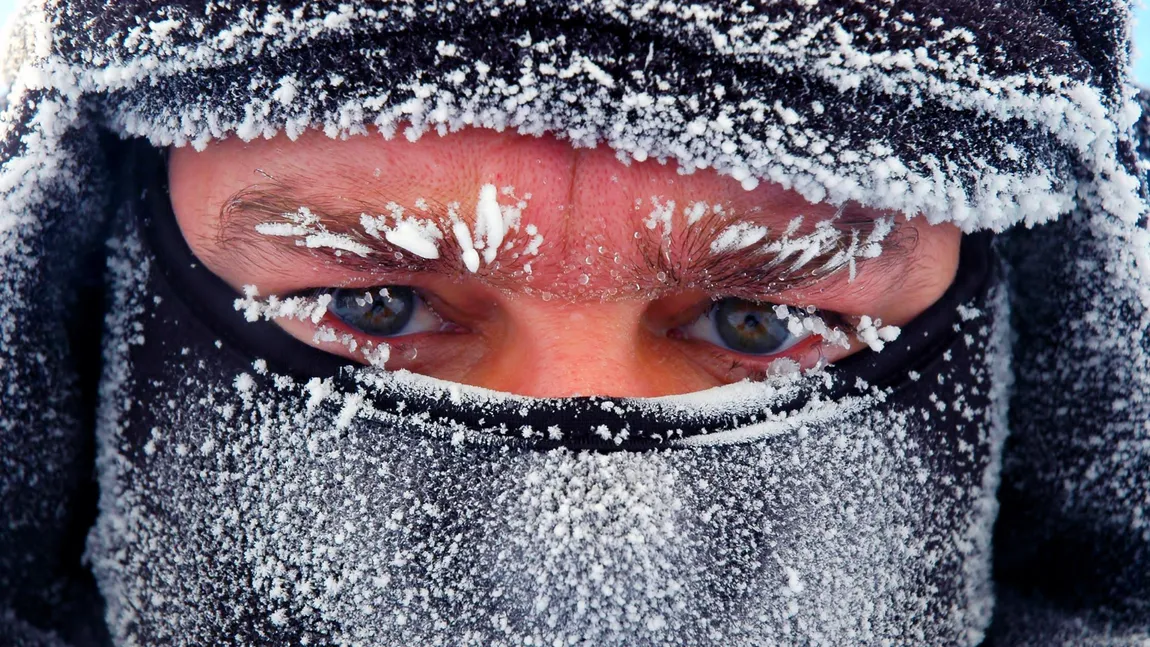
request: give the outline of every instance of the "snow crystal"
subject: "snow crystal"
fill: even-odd
[[[288,212],[281,215],[287,222],[258,223],[255,227],[256,232],[269,236],[297,238],[296,244],[312,248],[328,248],[351,252],[363,258],[371,253],[370,248],[346,235],[331,232],[307,206],[300,206],[296,212]]]
[[[253,285],[245,285],[243,289],[244,296],[235,300],[233,306],[238,311],[242,311],[246,320],[250,322],[286,318],[302,321],[309,320],[313,323],[318,323],[323,318],[332,299],[332,294],[322,294],[315,296],[295,296],[282,299],[274,294],[264,299],[260,299],[257,287]]]
[[[768,232],[767,228],[746,223],[739,223],[728,227],[721,232],[711,244],[711,252],[717,253],[737,251],[752,246],[765,238]]]
[[[333,644],[400,641],[427,644],[446,637],[463,644],[504,645],[576,640],[659,639],[672,635],[723,645],[806,636],[825,642],[896,640],[895,627],[920,633],[923,642],[971,644],[986,620],[987,549],[993,515],[961,491],[993,499],[992,440],[974,442],[974,454],[958,453],[958,439],[913,427],[917,408],[881,410],[878,390],[830,401],[814,397],[793,412],[772,406],[822,383],[822,376],[794,374],[724,387],[716,392],[649,400],[619,400],[596,407],[606,414],[677,415],[688,428],[698,416],[744,411],[759,419],[683,438],[662,452],[533,451],[453,418],[455,409],[423,409],[419,402],[447,402],[478,425],[497,408],[554,406],[414,375],[363,368],[350,383],[337,379],[286,380],[282,391],[261,386],[270,376],[237,372],[237,392],[174,378],[158,387],[189,402],[196,425],[167,424],[146,468],[121,461],[104,478],[106,511],[93,543],[97,571],[125,590],[167,591],[162,603],[150,594],[131,599],[133,618],[174,618],[171,629],[149,624],[162,635],[222,636],[229,625],[213,620],[216,596],[259,600],[267,627],[302,626]],[[920,597],[918,581],[942,569],[964,585],[945,598],[945,622],[919,623],[913,610],[949,594]],[[224,552],[176,560],[169,548],[178,541],[209,539]],[[178,502],[130,484],[141,477],[182,483]],[[955,478],[962,484],[953,498],[934,499],[930,515],[909,504]],[[121,444],[117,411],[108,411],[102,451],[114,456]],[[947,380],[998,383],[980,362]],[[600,423],[594,432],[613,443],[627,441],[628,429]],[[950,455],[954,465],[937,471],[920,457]],[[938,539],[958,536],[965,547],[938,549]],[[244,414],[226,419],[215,410],[222,401]],[[214,596],[193,593],[210,572]],[[562,426],[537,432],[545,438],[565,438]],[[127,529],[139,551],[116,551],[125,541]],[[706,617],[724,617],[721,629],[701,621]],[[755,533],[768,532],[769,542],[745,541]],[[730,590],[746,590],[733,605]],[[214,443],[203,452],[205,431]]]
[[[883,326],[881,320],[873,319],[869,316],[864,315],[859,318],[856,328],[856,334],[858,339],[869,346],[873,351],[881,351],[887,343],[897,339],[901,330],[896,326]]]
[[[457,242],[461,250],[461,257],[465,265],[470,272],[474,273],[478,271],[480,260],[479,255],[473,244],[471,231],[468,225],[463,221],[456,219],[453,223],[452,231]]]
[[[476,218],[475,222],[476,248],[483,249],[483,260],[488,264],[493,263],[506,233],[506,227],[501,209],[497,199],[497,191],[495,185],[487,184],[481,187],[475,210]]]
[[[386,231],[385,236],[387,241],[422,258],[433,259],[439,258],[439,252],[437,242],[442,239],[442,234],[436,225],[428,221],[423,222],[411,219],[399,221],[393,228]]]
[[[1049,56],[1017,61],[1002,53],[1032,35],[1024,17],[1010,33],[982,34],[966,25],[980,14],[920,6],[916,14],[856,27],[840,5],[803,0],[731,12],[725,4],[576,2],[563,7],[566,22],[590,25],[593,41],[522,26],[551,4],[481,2],[467,10],[490,13],[479,40],[455,36],[457,3],[420,11],[390,5],[241,9],[210,2],[202,15],[160,2],[133,16],[84,14],[86,38],[51,31],[74,20],[67,3],[31,3],[23,36],[2,71],[7,100],[0,131],[10,145],[0,176],[0,338],[10,389],[0,405],[0,428],[29,429],[26,403],[53,442],[28,446],[17,436],[1,472],[42,466],[37,500],[68,464],[53,452],[77,434],[56,403],[70,400],[67,356],[50,333],[31,363],[17,342],[65,319],[36,304],[70,302],[41,290],[66,258],[93,240],[109,201],[94,124],[162,146],[203,146],[234,135],[246,140],[318,127],[334,139],[378,131],[412,138],[476,127],[556,136],[578,146],[606,144],[626,157],[676,161],[682,172],[713,168],[748,186],[768,180],[817,202],[858,203],[975,229],[1041,224],[1067,213],[1066,226],[1013,235],[1019,356],[1009,365],[1006,296],[961,310],[956,356],[986,343],[985,357],[941,362],[910,377],[938,391],[929,406],[904,402],[896,389],[819,401],[821,374],[790,374],[710,392],[619,405],[644,420],[707,424],[687,447],[645,452],[538,451],[516,426],[516,440],[482,421],[501,405],[554,406],[369,368],[312,382],[256,369],[222,342],[160,344],[165,330],[149,317],[154,275],[138,241],[116,232],[109,248],[109,293],[98,430],[101,513],[88,545],[114,638],[122,643],[210,644],[269,639],[330,644],[904,644],[978,645],[990,616],[990,541],[1010,380],[1014,379],[1015,481],[1045,505],[1043,523],[1065,517],[1092,531],[1147,537],[1145,506],[1136,497],[1145,482],[1147,277],[1144,186],[1130,159],[1138,110],[1123,54],[1088,60],[1073,43],[1097,23],[1126,29],[1125,6],[1103,5]],[[260,232],[362,256],[359,242],[325,231],[302,209]],[[371,79],[298,65],[314,48],[355,41]],[[251,292],[236,301],[246,319],[322,316],[323,307]],[[801,268],[835,240],[817,229],[800,243],[797,228],[774,250]],[[466,225],[452,228],[470,272],[481,268],[474,236]],[[898,330],[861,319],[855,333],[874,346],[890,342]],[[488,264],[495,260],[494,211],[474,223]],[[796,83],[806,97],[766,95],[752,78]],[[395,44],[416,67],[378,76]],[[423,20],[435,20],[444,40],[411,43]],[[569,440],[573,422],[565,419],[530,436]],[[867,257],[870,241],[852,238],[840,264]],[[725,72],[758,66],[766,71],[738,84]],[[607,425],[610,439],[644,430]],[[694,67],[677,58],[684,49],[700,54]],[[49,498],[35,509],[65,509]]]
[[[246,103],[229,110],[211,104],[207,97],[153,113],[146,105],[121,104],[111,122],[126,133],[146,135],[159,145],[198,145],[234,132],[247,139],[315,126],[336,137],[365,132],[370,125],[395,133],[401,121],[410,124],[403,130],[410,138],[434,130],[442,133],[469,126],[509,127],[534,135],[550,130],[578,145],[604,141],[630,158],[678,159],[683,169],[714,168],[750,185],[768,179],[799,191],[814,202],[827,198],[838,204],[853,200],[869,206],[922,214],[933,222],[953,220],[967,231],[986,226],[1000,229],[1016,221],[1037,224],[1069,210],[1077,183],[1066,180],[1058,161],[1046,151],[999,160],[983,155],[977,186],[935,156],[918,156],[904,150],[908,130],[868,128],[872,140],[827,136],[837,125],[825,116],[844,101],[837,94],[879,88],[893,101],[917,108],[928,101],[934,110],[971,116],[962,128],[984,128],[985,120],[1011,125],[1003,130],[1006,142],[1038,141],[1010,130],[1025,119],[1091,166],[1096,176],[1110,178],[1109,204],[1115,213],[1142,214],[1136,183],[1118,160],[1115,144],[1137,116],[1132,97],[1113,102],[1096,88],[1064,75],[1043,79],[1032,71],[999,75],[982,45],[960,43],[971,32],[920,28],[921,46],[913,50],[884,49],[896,40],[883,33],[863,40],[848,31],[844,21],[794,7],[773,7],[776,19],[765,19],[755,12],[698,11],[686,5],[666,2],[660,10],[669,37],[704,33],[718,63],[762,57],[780,72],[828,85],[817,99],[806,104],[747,96],[738,84],[712,86],[717,105],[707,111],[689,90],[676,95],[676,85],[694,87],[664,70],[645,69],[666,54],[652,50],[651,62],[629,61],[643,68],[621,76],[607,70],[617,64],[571,48],[566,39],[516,32],[499,42],[517,61],[513,72],[483,61],[477,52],[465,53],[462,41],[437,40],[425,44],[436,60],[409,78],[396,79],[382,96],[375,88],[349,88],[347,73],[330,85],[342,89],[334,105],[328,91],[305,93],[302,72],[266,78],[261,68],[252,68]],[[145,85],[154,74],[169,79],[189,71],[230,65],[236,60],[248,60],[276,43],[299,43],[294,48],[348,29],[382,29],[387,24],[400,33],[419,13],[394,12],[387,7],[332,12],[334,19],[269,11],[238,31],[210,29],[200,16],[156,21],[153,30],[160,41],[147,48],[114,37],[93,46],[97,51],[73,58],[50,55],[38,60],[18,81],[28,88],[57,87],[66,98]],[[579,5],[572,10],[594,21],[605,10],[596,3]],[[949,145],[936,136],[921,143],[928,147]],[[472,66],[459,66],[462,57],[477,55]],[[109,60],[91,68],[73,61]],[[619,91],[625,100],[610,102],[611,92]],[[124,47],[112,57],[104,49]]]
[[[297,81],[294,76],[288,76],[280,79],[279,86],[273,94],[273,98],[280,103],[286,105],[291,104],[295,99],[297,95],[296,85]]]

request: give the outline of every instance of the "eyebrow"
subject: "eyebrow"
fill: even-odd
[[[538,262],[535,256],[506,257],[504,253],[493,263],[472,274],[461,259],[463,250],[452,234],[453,208],[460,205],[421,198],[418,205],[404,204],[380,194],[369,200],[350,199],[327,190],[312,193],[300,190],[301,182],[286,183],[269,177],[267,182],[248,186],[230,197],[221,207],[213,261],[258,267],[306,258],[357,275],[431,274],[459,278],[475,276],[497,287],[513,289],[523,285],[524,265]],[[840,207],[828,226],[838,231],[834,243],[795,268],[782,253],[763,252],[763,246],[780,241],[779,228],[762,225],[765,220],[781,221],[762,207],[744,211],[710,209],[668,245],[660,228],[638,227],[633,243],[643,265],[617,268],[621,279],[643,291],[674,286],[699,289],[752,300],[812,285],[843,273],[848,264],[833,262],[852,245],[866,240],[880,225],[876,212],[849,205]],[[425,259],[379,237],[368,235],[359,225],[361,215],[384,214],[398,209],[407,216],[433,223],[443,235],[437,242],[438,258]],[[917,241],[915,230],[892,218],[890,231],[880,240],[881,255],[856,261],[859,267],[900,268],[911,255]],[[284,223],[305,208],[330,238],[310,246],[297,237],[260,233],[256,227]],[[714,252],[716,241],[739,222],[766,228],[766,235],[758,244]],[[464,215],[473,209],[460,208],[455,216],[472,225]],[[902,273],[891,280],[901,281]]]
[[[280,183],[268,183],[250,186],[234,194],[222,205],[216,236],[217,250],[214,260],[258,265],[303,257],[323,261],[351,272],[371,274],[400,273],[431,273],[458,275],[469,273],[461,259],[461,250],[451,234],[450,205],[425,198],[420,206],[402,204],[394,200],[378,199],[370,201],[354,200],[328,193],[307,194]],[[409,214],[434,223],[446,235],[438,242],[439,258],[427,259],[411,253],[383,239],[368,235],[359,225],[361,214],[376,215],[390,211],[389,207],[399,207]],[[262,234],[256,228],[262,224],[288,223],[287,216],[299,212],[302,207],[313,213],[324,230],[332,236],[362,247],[367,253],[359,254],[337,245],[308,246],[291,237]],[[258,243],[270,244],[271,255],[261,252],[270,248]]]

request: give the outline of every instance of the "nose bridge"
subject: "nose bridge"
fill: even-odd
[[[516,327],[535,339],[536,351],[551,357],[577,360],[580,365],[591,366],[608,362],[620,363],[634,354],[636,340],[640,333],[639,326],[644,305],[637,301],[605,302],[589,301],[556,305],[552,302],[534,303],[522,306],[514,316]]]
[[[507,373],[512,384],[506,385],[516,392],[542,397],[564,397],[576,395],[647,395],[653,388],[643,370],[641,351],[643,332],[641,327],[642,303],[638,301],[569,303],[560,304],[522,299],[510,307],[512,324],[507,343],[518,347]]]

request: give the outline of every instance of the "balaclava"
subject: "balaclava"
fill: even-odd
[[[0,622],[28,645],[94,639],[68,616],[89,606],[76,572],[93,427],[100,503],[84,556],[97,581],[112,644],[489,645],[961,645],[1140,644],[1150,623],[1148,496],[1146,206],[1135,138],[1138,105],[1127,80],[1127,7],[1114,2],[992,2],[528,3],[487,1],[471,3],[139,3],[51,2],[26,8],[8,40],[0,217],[0,360],[6,379],[0,422],[4,526],[0,531]],[[429,137],[466,127],[510,129],[726,173],[745,182],[774,181],[815,201],[854,202],[956,224],[966,231],[958,277],[948,292],[880,352],[865,352],[832,367],[676,397],[530,399],[340,362],[236,311],[236,295],[195,261],[175,226],[167,196],[162,148],[321,129],[331,136],[381,136]],[[92,279],[104,250],[104,279]]]

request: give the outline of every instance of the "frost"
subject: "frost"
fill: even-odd
[[[792,309],[785,305],[776,305],[773,309],[776,317],[786,323],[789,332],[796,337],[803,337],[809,334],[819,335],[826,344],[850,348],[850,343],[846,332],[836,327],[828,326],[823,318],[812,314],[807,314],[797,309]],[[783,364],[773,370],[783,370]]]
[[[385,236],[387,241],[422,258],[433,259],[439,258],[439,254],[437,242],[442,239],[442,234],[434,223],[407,219],[397,223],[394,228],[386,231]]]
[[[246,285],[244,289],[244,296],[234,301],[234,309],[242,311],[246,321],[270,320],[284,318],[302,321],[309,320],[313,323],[318,323],[325,315],[332,298],[331,294],[321,294],[317,296],[295,296],[282,299],[274,294],[264,299],[260,299],[258,289],[253,285]]]
[[[738,223],[723,230],[711,244],[711,252],[718,253],[737,251],[752,246],[765,238],[768,232],[766,227],[752,225],[748,223]]]
[[[119,459],[127,397],[110,397],[102,428],[104,510],[91,546],[96,572],[127,596],[113,598],[112,627],[124,637],[143,625],[176,645],[190,636],[210,643],[229,629],[217,614],[219,598],[254,601],[260,613],[245,620],[270,628],[301,625],[335,645],[374,643],[546,644],[570,635],[601,644],[627,639],[653,641],[676,635],[693,644],[748,644],[768,638],[784,645],[796,633],[832,643],[897,639],[896,629],[922,632],[924,644],[965,643],[964,632],[984,625],[991,516],[979,501],[994,494],[990,464],[1001,435],[989,435],[961,453],[951,426],[921,427],[923,410],[876,387],[832,400],[821,395],[836,382],[826,371],[781,371],[760,383],[745,382],[699,393],[646,400],[603,399],[594,407],[604,418],[588,429],[555,411],[556,403],[504,394],[365,366],[334,378],[299,380],[237,366],[228,384],[186,380],[181,369],[155,388],[158,397],[180,400],[192,425],[165,424],[152,440],[146,469]],[[529,449],[520,443],[594,436],[616,445],[653,435],[626,420],[666,422],[665,451],[608,453]],[[947,384],[963,383],[980,420],[998,407],[985,389],[1003,379],[980,360],[970,365],[943,363]],[[941,567],[954,574],[959,586],[923,596],[917,583]],[[942,622],[910,610],[942,600]],[[942,455],[958,467],[937,471],[920,458]],[[909,504],[941,490],[930,515]],[[977,320],[966,323],[984,346],[990,332]],[[178,503],[170,491],[134,483],[180,483]],[[249,289],[239,310],[268,304]],[[188,543],[220,547],[216,552],[172,550]],[[117,293],[146,293],[137,282],[125,282]],[[725,617],[719,636],[701,618]],[[771,544],[743,543],[753,533],[767,533]],[[219,352],[210,343],[192,350],[192,358]],[[963,548],[938,550],[953,537],[962,537]],[[729,590],[753,590],[731,606]],[[747,557],[732,560],[725,551],[737,546]],[[128,320],[115,333],[133,334]]]
[[[533,223],[526,226],[525,231],[531,238],[530,242],[525,248],[523,254],[533,256],[538,255],[544,239],[543,235],[538,233],[536,226]],[[530,274],[530,264],[526,264],[524,269]]]
[[[296,238],[296,244],[310,248],[329,248],[353,253],[363,258],[371,253],[370,248],[346,235],[330,232],[317,215],[305,206],[300,206],[296,212],[288,212],[281,215],[288,222],[259,223],[254,227],[257,232],[268,236]]]
[[[883,326],[881,320],[873,319],[869,316],[864,315],[859,318],[856,328],[856,334],[858,339],[869,346],[873,351],[881,351],[886,343],[896,340],[901,332],[897,326]]]
[[[286,105],[291,104],[295,99],[297,95],[296,82],[298,81],[292,76],[281,78],[278,89],[273,94],[273,98],[280,103]]]
[[[687,218],[688,225],[693,225],[699,221],[708,212],[709,206],[706,202],[696,201],[684,209],[684,214]]]
[[[969,321],[977,318],[981,316],[982,312],[976,308],[964,305],[960,305],[958,308],[958,313],[964,321]]]
[[[364,351],[364,356],[368,364],[375,367],[383,368],[390,357],[390,347],[386,344],[377,344],[372,346]]]
[[[954,356],[986,347],[972,362],[942,361],[909,376],[934,397],[927,406],[904,402],[899,392],[851,382],[860,394],[830,398],[834,370],[775,374],[763,383],[596,409],[611,443],[645,438],[667,449],[605,453],[532,447],[532,442],[582,440],[587,431],[553,402],[535,402],[370,367],[315,381],[260,370],[213,330],[194,345],[156,324],[152,262],[136,239],[112,234],[98,434],[101,513],[88,545],[115,640],[127,644],[221,644],[272,639],[333,644],[979,644],[990,615],[989,558],[1009,386],[1013,380],[1016,479],[1044,499],[1044,521],[1068,517],[1091,532],[1146,543],[1145,468],[1147,281],[1146,205],[1132,137],[1139,112],[1123,52],[1106,55],[1128,25],[1124,5],[1101,3],[1071,30],[1045,33],[1048,11],[1020,12],[1011,30],[991,32],[981,10],[951,12],[920,2],[914,15],[888,13],[882,4],[851,7],[851,16],[884,15],[873,23],[846,20],[846,3],[802,1],[741,5],[669,2],[574,2],[562,6],[562,24],[586,25],[586,36],[550,29],[551,3],[308,4],[297,11],[209,2],[201,13],[163,2],[102,14],[63,3],[29,3],[3,68],[5,157],[0,177],[0,356],[7,381],[0,403],[0,430],[43,429],[42,435],[8,434],[0,474],[29,474],[28,510],[55,524],[66,507],[51,498],[79,425],[63,407],[74,395],[62,328],[67,269],[101,234],[103,214],[117,212],[95,127],[167,147],[321,130],[334,138],[379,134],[415,138],[473,127],[557,137],[576,146],[607,145],[628,159],[673,161],[684,174],[712,168],[749,188],[768,181],[819,202],[864,204],[973,230],[1065,221],[1010,237],[1027,262],[1012,269],[1023,353],[1010,363],[1005,297],[959,308]],[[452,233],[470,272],[496,260],[512,221],[505,204],[471,227],[453,221]],[[303,209],[260,233],[363,256],[362,242],[325,230]],[[323,318],[324,306],[250,292],[236,301],[243,318]],[[825,229],[801,235],[797,226],[775,250],[797,269],[844,241]],[[1072,625],[1085,632],[1092,622],[1029,612],[1001,623],[1012,631]],[[861,318],[855,334],[871,345],[890,343],[897,330]],[[830,265],[851,268],[875,243],[860,235]],[[429,239],[406,229],[397,238],[416,250]],[[321,47],[340,69],[313,69]],[[1077,634],[1030,644],[1089,644]],[[533,414],[493,421],[509,405]],[[354,56],[340,56],[339,43],[357,43]],[[688,221],[706,212],[686,205]]]
[[[483,250],[484,261],[488,264],[494,262],[507,229],[500,206],[497,200],[497,191],[495,185],[487,184],[481,187],[475,211],[476,215],[475,226],[476,248]]]
[[[705,109],[693,91],[699,74],[645,68],[666,54],[652,49],[650,59],[629,60],[634,75],[611,72],[620,63],[544,32],[504,34],[501,46],[516,63],[506,67],[459,39],[446,38],[422,44],[436,59],[380,92],[369,84],[360,88],[344,73],[300,71],[270,75],[260,67],[236,82],[243,101],[235,106],[215,106],[208,94],[161,111],[146,103],[121,105],[110,120],[121,132],[145,135],[159,145],[202,145],[233,132],[246,139],[315,126],[336,137],[360,133],[375,125],[386,134],[402,130],[409,137],[479,126],[537,134],[550,131],[578,145],[605,142],[632,159],[675,159],[686,169],[716,168],[751,188],[761,180],[777,182],[814,200],[851,201],[957,223],[966,230],[1046,221],[1069,209],[1078,184],[1062,174],[1058,154],[1026,142],[1042,131],[1091,167],[1096,176],[1111,178],[1106,199],[1115,213],[1141,213],[1135,185],[1113,151],[1137,113],[1131,97],[1111,97],[1067,72],[1001,71],[992,52],[965,27],[946,30],[916,24],[917,47],[899,50],[886,30],[860,39],[846,28],[841,7],[830,8],[827,16],[786,4],[759,12],[700,10],[673,2],[661,5],[659,29],[668,38],[698,37],[709,44],[696,66],[719,72],[733,61],[759,61],[778,72],[829,86],[812,101],[767,98],[751,84],[724,78],[707,88],[717,104]],[[347,11],[287,14],[272,8],[222,30],[208,26],[208,18],[189,15],[152,21],[147,47],[138,35],[117,34],[74,59],[42,51],[13,88],[58,88],[66,98],[119,91],[198,70],[223,68],[268,52],[309,46],[334,34],[394,29],[418,20],[419,13],[347,5]],[[981,179],[972,182],[947,151],[960,148],[929,128],[892,131],[869,121],[862,137],[828,137],[838,119],[879,120],[882,115],[844,113],[842,96],[864,88],[908,109],[899,118],[915,125],[918,112],[976,116],[962,121],[955,141],[965,141]],[[589,21],[649,13],[639,6],[579,2],[571,11]],[[1010,125],[983,150],[962,133],[982,127],[984,120]],[[933,147],[942,154],[918,155],[914,150]],[[108,60],[92,67],[75,61]]]

